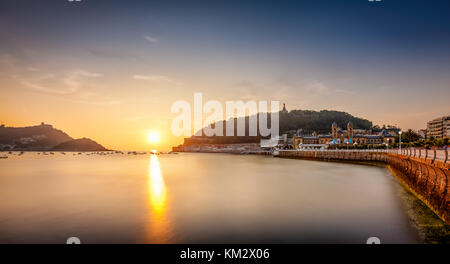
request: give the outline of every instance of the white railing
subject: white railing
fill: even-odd
[[[393,149],[392,148],[391,153],[400,154],[402,155],[414,157],[421,158],[429,160],[435,160],[448,161],[448,150],[440,149],[436,149],[414,148],[404,148],[400,151],[399,149]]]
[[[362,152],[385,153],[390,153],[402,155],[430,160],[439,160],[445,162],[449,162],[448,150],[438,150],[419,148],[402,148],[402,150],[398,149],[308,149],[286,150],[282,150],[280,151],[295,152],[304,152],[308,151],[325,152],[331,152],[335,151],[344,152]]]

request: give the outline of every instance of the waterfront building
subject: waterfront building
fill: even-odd
[[[449,115],[441,117],[432,120],[427,123],[427,138],[450,138],[450,115]]]
[[[417,132],[417,133],[421,139],[427,139],[427,129],[419,129]]]
[[[331,134],[318,134],[314,132],[310,135],[306,135],[302,134],[302,130],[299,130],[293,139],[294,148],[299,149],[309,149],[310,147],[317,148],[323,148],[324,146],[333,145],[362,144],[380,145],[385,144],[393,144],[395,140],[395,136],[391,133],[384,129],[379,133],[375,134],[367,133],[367,130],[358,130],[354,129],[352,122],[348,122],[346,130],[341,129],[334,121],[331,126]],[[365,134],[355,133],[355,131],[361,131]]]

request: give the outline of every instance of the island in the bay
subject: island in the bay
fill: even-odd
[[[0,150],[40,151],[49,151],[53,150],[58,151],[108,151],[108,149],[93,140],[88,138],[74,139],[64,132],[53,127],[52,125],[41,123],[41,125],[25,127],[8,127],[4,125],[0,125]]]

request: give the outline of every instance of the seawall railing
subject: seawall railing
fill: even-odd
[[[356,150],[352,149],[346,150],[347,149],[334,150],[330,150],[326,149],[322,150],[310,150],[306,149],[296,150],[284,150],[282,151],[297,152],[305,152],[309,151],[326,152],[331,152],[335,151],[344,152],[353,152],[376,153],[389,153],[407,156],[422,159],[428,161],[432,163],[435,161],[440,161],[446,163],[450,163],[448,150],[440,149],[411,148],[405,148],[401,149],[368,149]]]

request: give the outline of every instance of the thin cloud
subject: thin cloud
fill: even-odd
[[[128,59],[136,59],[137,57],[136,55],[129,51],[119,50],[113,49],[115,48],[103,47],[95,47],[91,48],[88,48],[87,51],[88,52],[93,55],[97,57],[111,59],[117,59],[121,60]]]
[[[118,105],[122,104],[122,101],[116,100],[112,100],[96,101],[78,100],[70,100],[71,102],[80,104],[95,105],[100,105],[105,106],[112,105],[110,106]]]
[[[70,90],[74,92],[78,90],[81,84],[81,80],[80,79],[84,77],[92,78],[96,78],[102,76],[101,74],[97,73],[95,73],[83,70],[78,70],[69,74],[63,81],[69,88],[69,90]]]
[[[148,81],[161,82],[165,82],[177,85],[182,85],[182,83],[171,79],[165,76],[161,75],[141,75],[135,74],[137,75],[133,75],[133,79],[137,80]]]
[[[153,44],[158,43],[159,41],[159,39],[155,37],[153,37],[149,35],[144,35],[143,38],[149,42]]]
[[[39,92],[64,95],[76,93],[81,87],[83,78],[94,78],[102,76],[101,74],[97,73],[90,72],[85,70],[77,70],[69,73],[63,77],[59,78],[52,74],[42,75],[31,80],[22,77],[18,75],[15,75],[14,78],[27,87]],[[49,83],[54,84],[49,86]],[[53,87],[59,87],[57,88],[51,88]]]
[[[33,67],[30,67],[26,68],[26,70],[32,72],[36,72],[41,71],[37,68]]]

